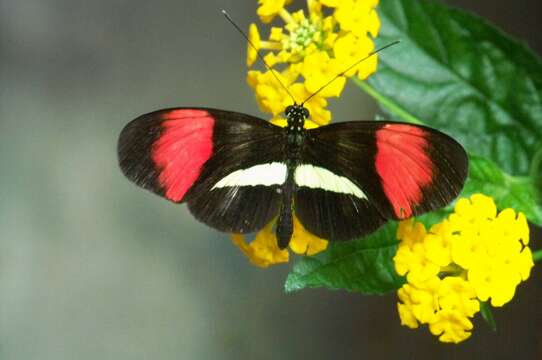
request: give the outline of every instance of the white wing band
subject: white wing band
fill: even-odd
[[[367,199],[367,197],[363,191],[347,178],[342,176],[337,175],[328,170],[327,169],[306,164],[307,165],[301,165],[296,168],[294,178],[297,185],[301,187],[307,187],[315,189],[319,189],[339,193],[349,194],[362,199]]]
[[[264,186],[279,185],[283,184],[286,180],[287,172],[287,168],[285,164],[277,162],[273,162],[274,163],[259,164],[246,169],[237,170],[229,174],[216,183],[211,190],[217,188],[241,186],[253,186],[262,185]]]

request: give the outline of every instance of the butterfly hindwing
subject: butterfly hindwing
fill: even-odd
[[[310,189],[301,187],[297,190],[295,198],[295,214],[304,226],[312,233],[322,238],[333,241],[351,240],[361,235],[370,233],[377,229],[386,221],[378,211],[368,200],[358,198],[353,195],[317,189]]]
[[[403,219],[442,207],[455,198],[461,190],[467,174],[468,162],[463,148],[451,138],[444,134],[429,128],[410,124],[383,122],[346,122],[308,130],[302,160],[318,169],[323,169],[333,174],[333,178],[320,177],[321,184],[312,186],[321,190],[316,191],[300,186],[295,201],[296,214],[307,230],[332,240],[347,240],[367,234],[375,230],[388,219]],[[328,185],[331,181],[344,190],[339,191]],[[353,184],[358,190],[351,190]],[[340,181],[345,177],[349,182]]]
[[[199,220],[219,230],[227,232],[244,233],[254,232],[262,228],[278,215],[280,199],[279,189],[286,180],[287,172],[282,149],[284,140],[283,129],[262,120],[257,120],[270,129],[269,133],[246,128],[242,124],[243,129],[232,123],[222,127],[223,133],[217,139],[218,152],[203,166],[200,179],[187,194],[189,211]]]
[[[187,202],[190,210],[197,219],[219,230],[244,233],[258,230],[277,215],[279,198],[276,189],[279,185],[282,158],[283,130],[263,120],[244,114],[220,110],[200,108],[176,108],[157,111],[137,118],[126,126],[120,135],[118,149],[120,167],[126,176],[138,185],[175,202]],[[274,178],[275,184],[264,184],[269,177]]]
[[[214,189],[206,194],[192,199],[188,203],[188,208],[195,218],[208,225],[220,231],[234,233],[250,233],[260,230],[274,218],[278,215],[280,199],[276,187],[260,186],[232,186],[219,189]]]

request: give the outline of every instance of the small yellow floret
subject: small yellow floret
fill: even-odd
[[[249,259],[252,264],[263,268],[280,263],[288,262],[289,256],[287,249],[282,250],[278,248],[277,241],[273,228],[273,223],[270,223],[256,235],[256,237],[250,244],[246,244],[243,235],[237,234],[232,234],[232,240],[234,244],[238,246],[241,250]]]
[[[257,58],[257,54],[261,47],[261,40],[259,32],[256,24],[252,23],[249,27],[249,31],[248,36],[250,41],[253,46],[247,43],[247,66],[249,67],[253,65]]]
[[[268,23],[272,21],[274,17],[280,14],[284,10],[284,6],[292,2],[292,0],[257,0],[260,5],[257,10],[257,14],[264,23]]]
[[[274,229],[275,222],[273,221],[267,225],[260,231],[256,235],[255,239],[248,244],[245,241],[245,236],[240,234],[231,234],[232,242],[240,248],[244,255],[248,257],[251,263],[259,267],[265,268],[276,264],[288,262],[289,258],[289,253],[287,249],[281,250],[278,246],[276,235]],[[311,256],[325,250],[328,245],[328,241],[317,237],[306,230],[294,215],[294,231],[289,246],[294,253]]]

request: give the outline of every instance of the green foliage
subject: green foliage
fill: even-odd
[[[469,151],[470,171],[462,196],[468,196],[480,192],[493,197],[499,209],[510,207],[523,212],[531,222],[542,226],[542,87],[542,61],[524,45],[512,39],[483,19],[432,1],[381,0],[378,11],[383,24],[376,43],[380,46],[400,38],[401,44],[380,55],[379,71],[366,82],[354,79],[355,84],[376,99],[390,119],[430,125],[454,136]],[[333,244],[324,252],[312,257],[304,257],[296,263],[285,284],[286,292],[309,287],[322,287],[361,292],[367,294],[382,294],[399,288],[404,280],[395,273],[392,259],[397,247],[395,236],[396,224],[391,223],[369,237],[352,242]],[[444,209],[419,218],[429,226],[443,219],[452,209],[451,205]],[[482,306],[482,314],[491,327],[495,326],[490,310]]]
[[[447,7],[434,1],[382,0],[377,10],[383,24],[376,44],[383,45],[399,38],[402,43],[380,55],[379,70],[369,79],[368,83],[386,102],[379,102],[391,112],[405,112],[427,124],[444,131],[459,140],[469,152],[489,158],[510,174],[527,175],[535,153],[542,145],[542,62],[535,54],[522,44],[514,40],[479,17]]]
[[[542,195],[540,189],[542,172],[542,61],[528,49],[479,17],[430,1],[381,0],[378,11],[383,24],[377,42],[384,44],[400,38],[403,43],[380,57],[379,71],[366,82],[355,80],[356,85],[377,99],[390,118],[433,126],[455,137],[468,149],[470,161],[469,177],[461,197],[480,192],[493,197],[500,209],[510,207],[523,212],[531,222],[542,226]]]
[[[497,330],[497,326],[491,309],[488,303],[486,302],[480,302],[480,309],[482,317],[486,322],[489,326],[492,331],[496,331]]]
[[[517,177],[506,174],[492,161],[479,157],[470,155],[470,164],[469,177],[465,185],[462,195],[466,197],[479,192],[492,196],[500,209],[511,207],[518,211],[523,212],[528,219],[534,223],[542,226],[542,204],[541,195],[539,189],[535,184],[532,178],[526,177]]]
[[[396,251],[397,243],[395,236],[397,223],[389,223],[380,230],[361,240],[330,244],[327,250],[315,256],[301,258],[294,266],[286,281],[285,290],[289,292],[309,287],[325,287],[329,289],[342,289],[370,294],[383,294],[397,289],[405,282],[395,271],[392,259]]]

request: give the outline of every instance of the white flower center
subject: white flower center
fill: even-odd
[[[283,40],[283,49],[294,52],[299,52],[303,50],[314,41],[318,37],[316,36],[319,32],[321,35],[321,29],[316,25],[312,23],[307,19],[303,19],[300,23],[298,23],[296,28],[290,32],[290,36]]]

